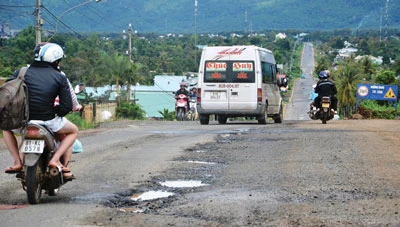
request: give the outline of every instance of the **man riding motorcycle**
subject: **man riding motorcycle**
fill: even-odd
[[[175,99],[178,99],[178,96],[181,94],[183,94],[188,97],[190,96],[190,94],[188,90],[186,90],[187,85],[186,83],[182,81],[180,84],[180,89],[175,92]],[[188,111],[190,108],[189,103],[188,101],[187,107]]]
[[[336,86],[333,82],[333,81],[329,80],[330,72],[326,70],[327,71],[321,71],[319,74],[319,80],[314,90],[318,95],[315,99],[314,102],[315,107],[320,108],[321,100],[323,96],[329,96],[331,99],[332,109],[333,109],[336,115],[337,111],[337,103],[338,101],[334,94],[337,94],[337,90]]]

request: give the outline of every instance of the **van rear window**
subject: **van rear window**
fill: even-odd
[[[204,78],[204,82],[225,83],[254,83],[255,81],[254,65],[254,61],[206,61],[205,63]]]

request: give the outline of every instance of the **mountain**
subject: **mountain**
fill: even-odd
[[[346,29],[374,29],[378,30],[382,27],[396,28],[400,27],[400,1],[378,0],[253,0],[141,0],[102,0],[98,2],[91,0],[86,1],[78,0],[41,0],[42,8],[42,16],[44,20],[44,30],[58,30],[58,32],[105,32],[122,33],[131,23],[133,29],[139,32],[166,33],[192,33],[196,31],[200,33],[210,32],[229,32],[296,29],[297,30],[323,30]],[[35,25],[35,0],[0,0],[0,21],[8,24],[11,29],[22,29],[30,25]],[[197,2],[197,16],[195,16],[195,2]],[[386,12],[386,2],[388,7]]]

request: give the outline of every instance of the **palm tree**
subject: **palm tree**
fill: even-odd
[[[127,73],[129,70],[130,64],[129,59],[125,56],[120,55],[116,52],[112,57],[107,59],[106,64],[108,68],[108,74],[109,74],[112,81],[115,81],[117,88],[117,93],[119,93],[119,89],[118,87],[122,80],[123,82],[126,77]]]
[[[365,75],[367,80],[373,79],[372,78],[372,76],[376,73],[376,69],[371,59],[367,56],[366,56],[362,59],[361,63],[363,67],[363,72]]]
[[[167,66],[169,63],[168,53],[166,51],[162,51],[161,53],[160,51],[159,60],[159,64],[163,72],[163,73],[167,73]]]
[[[338,92],[337,96],[341,111],[344,116],[348,117],[354,108],[356,103],[356,91],[357,83],[359,80],[359,76],[358,69],[355,64],[347,64],[339,68],[337,73],[335,76],[338,80],[337,86]]]
[[[130,67],[128,71],[127,72],[125,79],[126,79],[127,87],[127,94],[126,101],[129,101],[131,96],[131,85],[133,84],[134,86],[142,80],[142,78],[139,74],[140,70],[142,67],[143,66],[139,63],[131,63],[130,61]]]

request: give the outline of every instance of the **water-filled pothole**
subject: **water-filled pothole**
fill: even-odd
[[[185,181],[181,181],[177,180],[179,181],[169,181],[161,182],[160,184],[163,186],[174,188],[183,188],[196,187],[205,186],[208,184],[205,184],[200,181],[193,180]]]
[[[165,191],[147,191],[149,192],[139,193],[135,193],[131,198],[131,200],[138,201],[155,200],[153,199],[165,198],[174,195],[174,193]]]

